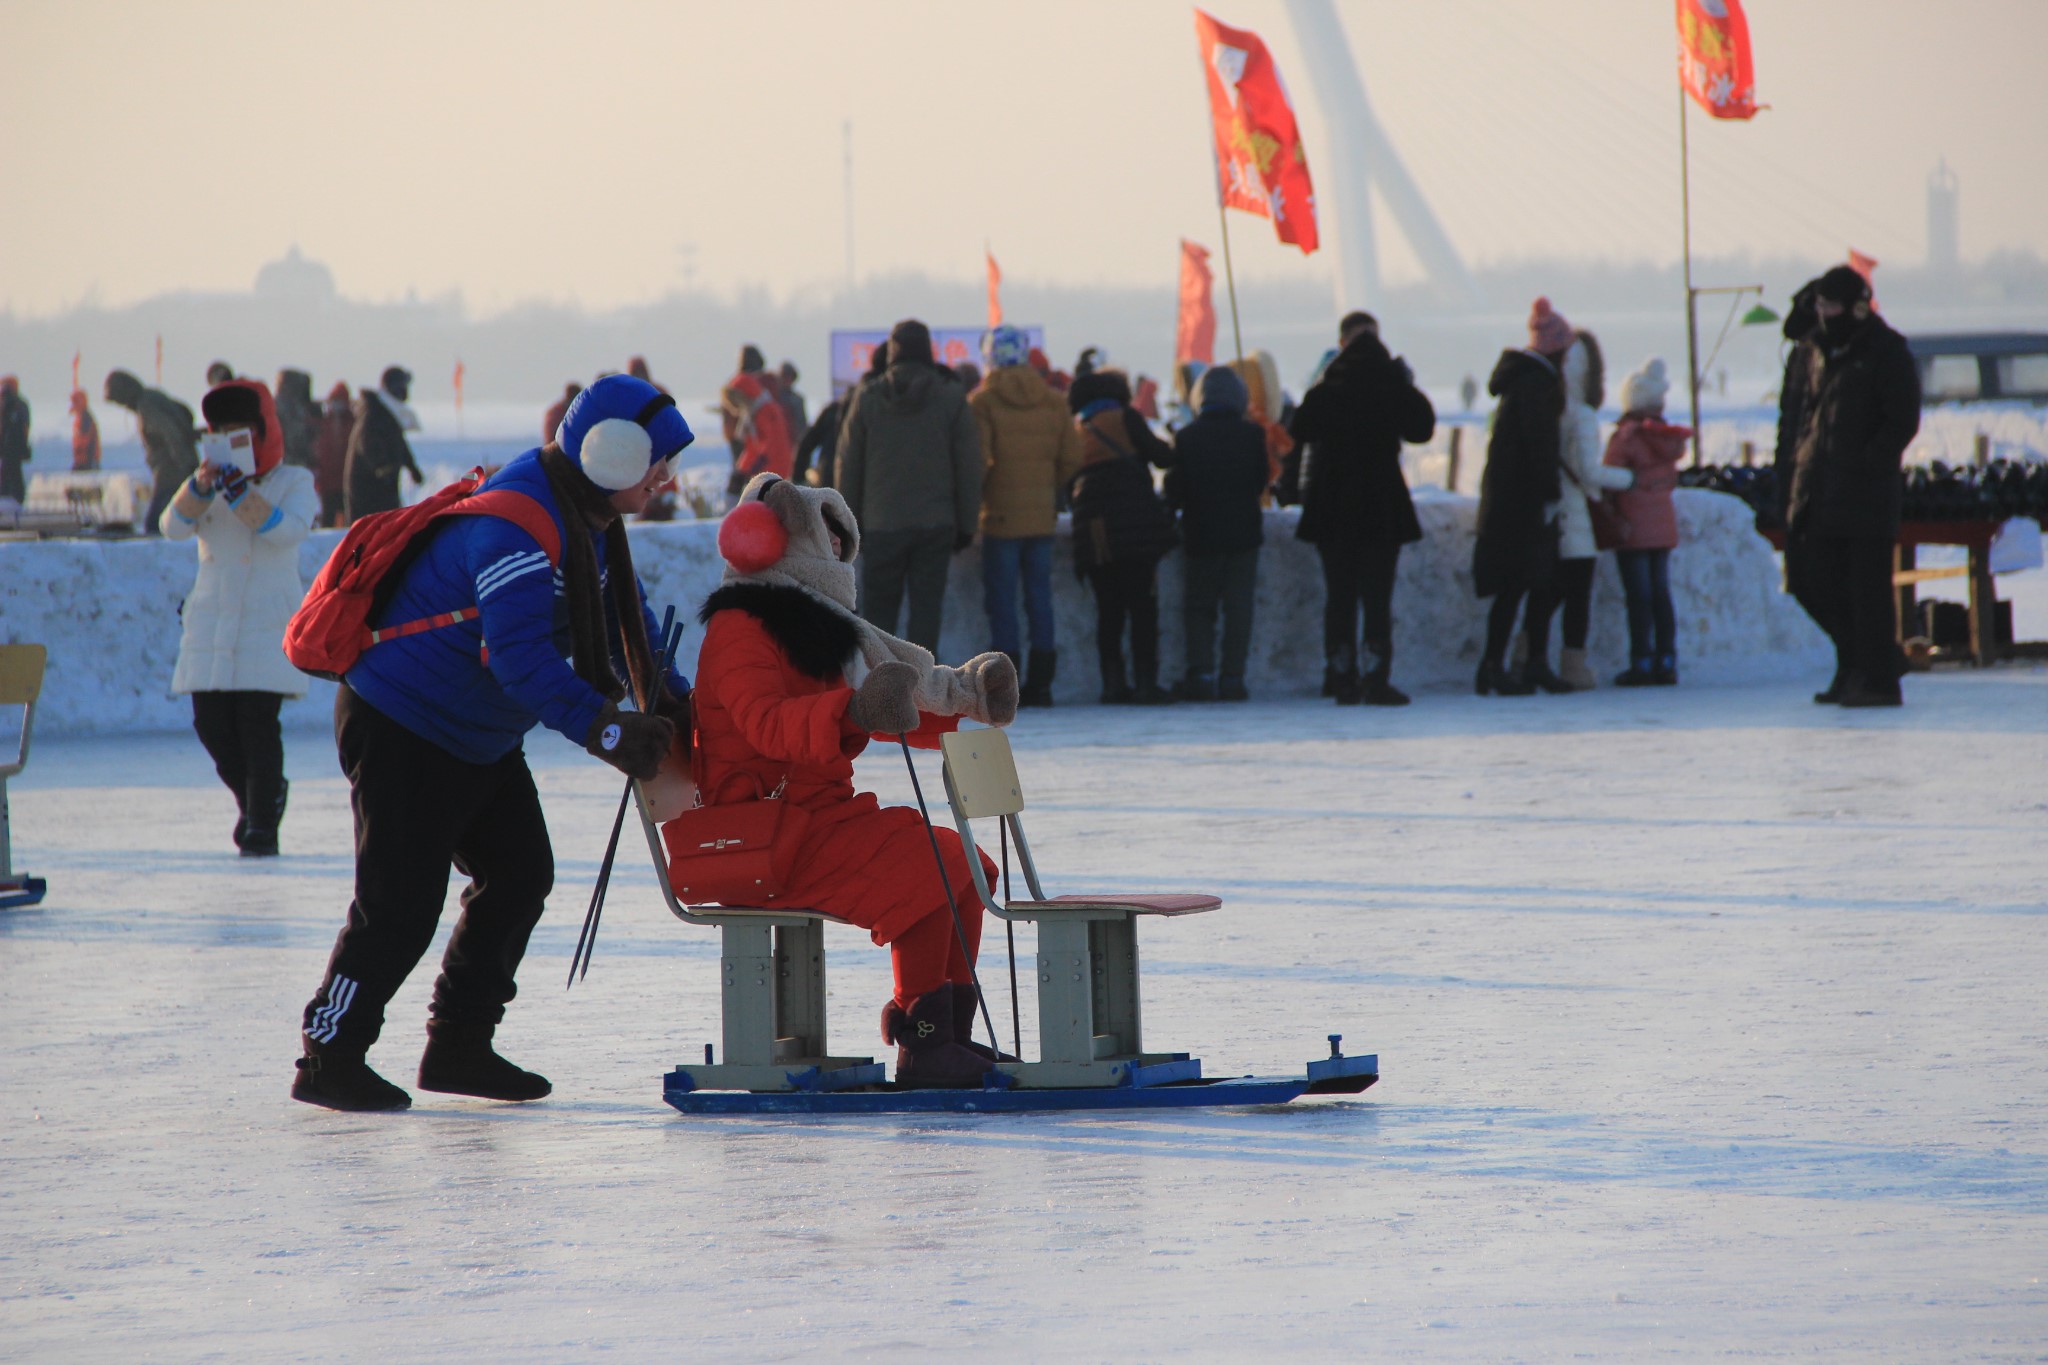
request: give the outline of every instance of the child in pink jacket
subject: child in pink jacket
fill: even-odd
[[[1669,384],[1663,359],[1653,358],[1623,382],[1620,398],[1624,413],[1606,448],[1603,464],[1633,470],[1635,482],[1629,489],[1612,494],[1622,524],[1617,560],[1626,597],[1630,643],[1630,666],[1614,680],[1618,686],[1672,685],[1676,683],[1675,618],[1669,583],[1669,556],[1679,541],[1673,494],[1690,429],[1661,420]]]

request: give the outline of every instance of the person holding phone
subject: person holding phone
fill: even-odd
[[[208,433],[202,438],[201,462],[161,514],[160,529],[169,540],[198,539],[199,561],[195,585],[181,607],[182,637],[171,691],[192,698],[194,727],[238,807],[232,838],[243,857],[272,857],[279,853],[278,830],[288,797],[279,713],[284,698],[305,695],[306,679],[282,653],[283,632],[303,598],[297,552],[320,511],[311,471],[283,463],[284,439],[268,387],[254,380],[231,380],[210,390],[201,402]]]

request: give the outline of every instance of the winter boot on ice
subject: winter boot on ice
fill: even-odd
[[[1567,694],[1574,689],[1551,670],[1547,657],[1531,652],[1523,666],[1520,675],[1523,684],[1532,692],[1537,690],[1551,694]]]
[[[1017,1062],[1019,1058],[992,1048],[987,1044],[976,1042],[974,1036],[979,1019],[981,994],[973,983],[955,983],[953,987],[954,1041],[985,1059],[997,1062]]]
[[[292,1099],[335,1110],[354,1112],[402,1110],[412,1105],[408,1092],[384,1079],[367,1065],[364,1049],[319,1044],[302,1035],[304,1054],[296,1063],[297,1073],[290,1092]]]
[[[1337,705],[1357,705],[1362,698],[1356,651],[1348,646],[1331,650],[1327,658],[1322,695],[1333,699]]]
[[[1614,684],[1618,687],[1640,687],[1653,685],[1655,681],[1654,659],[1648,656],[1633,659],[1627,670],[1615,677]]]
[[[1378,706],[1406,706],[1412,699],[1390,683],[1391,659],[1391,645],[1387,642],[1369,642],[1366,649],[1366,668],[1361,685],[1361,699],[1367,704]]]
[[[1675,658],[1673,654],[1665,654],[1657,657],[1652,670],[1651,684],[1661,686],[1675,686],[1679,681]]]
[[[1212,702],[1217,700],[1217,688],[1213,676],[1205,674],[1190,674],[1174,685],[1173,694],[1177,700],[1192,702]]]
[[[983,1076],[993,1069],[993,1062],[955,1041],[955,986],[949,982],[915,999],[906,1010],[892,1000],[884,1010],[882,1018],[885,1040],[897,1045],[896,1084],[911,1088],[970,1088],[980,1085]]]
[[[1104,656],[1099,663],[1102,679],[1101,703],[1106,705],[1131,703],[1134,699],[1134,691],[1127,679],[1123,658],[1119,654],[1114,656]]]
[[[1032,648],[1029,652],[1027,672],[1019,693],[1018,706],[1023,707],[1049,708],[1053,705],[1052,686],[1056,672],[1057,650]]]
[[[1829,685],[1825,690],[1814,694],[1812,699],[1815,704],[1830,705],[1839,703],[1847,684],[1848,670],[1839,663]]]
[[[237,824],[235,841],[242,857],[279,857],[278,831],[288,798],[289,782],[281,779],[279,790],[271,811],[257,813],[257,818],[246,817]]]
[[[544,1077],[522,1069],[498,1055],[491,1046],[495,1026],[433,1017],[427,1024],[428,1042],[419,1064],[418,1085],[423,1090],[507,1101],[531,1101],[551,1094],[551,1083]]]
[[[1596,690],[1597,681],[1588,664],[1586,652],[1583,648],[1565,648],[1561,649],[1558,676],[1575,691]]]
[[[1870,683],[1862,674],[1852,672],[1845,683],[1837,704],[1846,709],[1898,707],[1903,705],[1903,692],[1896,678],[1886,683]]]
[[[1477,695],[1523,696],[1530,695],[1534,689],[1523,681],[1517,674],[1511,672],[1496,658],[1483,658],[1479,666],[1475,680],[1475,691]]]

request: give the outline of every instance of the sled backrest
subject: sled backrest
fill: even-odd
[[[38,698],[46,667],[47,649],[43,644],[0,644],[0,705],[26,705],[34,703]]]
[[[957,731],[941,736],[948,794],[958,816],[968,819],[1014,816],[1024,808],[1021,786],[1007,735],[999,729],[979,729],[971,731]]]
[[[24,710],[16,753],[11,762],[0,762],[0,781],[21,771],[27,761],[35,707],[46,671],[47,649],[43,644],[0,644],[0,706],[23,706]]]

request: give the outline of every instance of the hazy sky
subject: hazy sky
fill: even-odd
[[[175,288],[241,288],[291,241],[335,269],[343,293],[370,300],[459,289],[484,312],[536,297],[607,307],[695,284],[793,293],[844,280],[841,121],[853,119],[858,270],[972,276],[987,238],[1010,279],[1172,281],[1178,236],[1217,245],[1205,102],[1188,4],[1175,0],[534,2],[321,4],[0,0],[8,72],[0,87],[9,193],[0,223],[0,307],[45,314],[93,297],[110,306]],[[1849,243],[1894,262],[1923,256],[1927,173],[1943,155],[1961,178],[1964,255],[2015,245],[2048,254],[2048,0],[1748,0],[1760,98],[1773,107],[1747,126],[1694,119],[1695,249],[1838,258]],[[1467,260],[1554,254],[1669,260],[1679,252],[1673,21],[1670,0],[1339,0],[1376,112]],[[1219,0],[1210,11],[1266,37],[1301,109],[1311,171],[1320,170],[1321,123],[1279,0]],[[1328,252],[1304,260],[1259,221],[1232,215],[1240,275],[1327,278]],[[1380,241],[1389,278],[1413,272],[1397,234],[1383,220]]]

